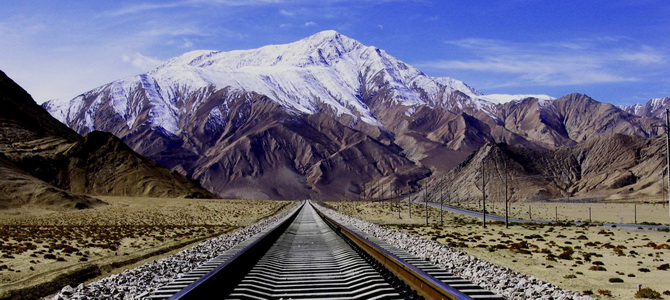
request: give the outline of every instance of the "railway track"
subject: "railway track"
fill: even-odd
[[[274,226],[243,242],[149,295],[148,299],[209,299],[214,298],[237,299],[312,299],[316,298],[341,299],[505,299],[449,272],[355,229],[345,227],[317,211],[309,202],[305,202],[301,207]]]

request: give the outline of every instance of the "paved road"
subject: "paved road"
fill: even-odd
[[[604,223],[603,226],[608,227],[615,227],[629,229],[651,229],[655,230],[662,229],[670,229],[670,226],[660,225],[647,225],[633,224],[611,223]],[[476,218],[483,219],[483,215],[481,212],[473,211],[453,206],[443,205],[443,210],[451,212],[465,215]],[[542,224],[554,224],[554,221],[531,220],[514,218],[509,218],[509,222]],[[491,215],[487,213],[486,217],[487,221],[505,221],[504,216]],[[438,209],[440,208],[440,203],[428,202],[429,205]],[[584,222],[577,222],[574,224],[580,225],[585,224]],[[598,225],[601,223],[590,223],[593,225]]]

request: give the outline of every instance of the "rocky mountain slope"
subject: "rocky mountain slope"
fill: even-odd
[[[665,120],[665,110],[670,108],[670,97],[665,97],[663,98],[654,98],[643,104],[636,104],[629,106],[625,106],[619,107],[623,110],[631,114],[644,117],[653,117]]]
[[[433,179],[431,186],[443,186],[454,201],[480,200],[482,196],[482,167],[488,195],[497,201],[504,199],[504,184],[507,176],[509,197],[513,202],[524,199],[537,200],[564,198],[608,198],[612,199],[632,197],[653,198],[660,197],[666,171],[664,139],[650,139],[626,134],[613,134],[590,138],[574,147],[566,147],[555,150],[537,150],[503,144],[490,143],[483,146],[457,167],[441,177]]]
[[[27,204],[69,208],[75,207],[80,208],[98,205],[103,202],[83,195],[91,195],[201,197],[212,197],[213,195],[193,181],[179,174],[169,171],[139,155],[110,133],[95,131],[83,137],[51,116],[31,98],[29,94],[0,71],[0,192],[0,205],[5,208]]]
[[[544,95],[483,95],[463,82],[450,78],[432,78],[378,48],[366,45],[333,31],[324,31],[294,43],[262,47],[257,49],[226,52],[204,50],[185,53],[144,74],[106,84],[68,101],[51,101],[42,105],[55,117],[82,135],[97,130],[112,132],[135,150],[169,168],[197,179],[207,187],[224,196],[285,199],[298,197],[338,198],[363,192],[365,183],[388,182],[394,189],[406,189],[417,185],[417,181],[432,174],[444,174],[485,143],[502,142],[534,149],[552,149],[575,145],[593,135],[617,133],[648,136],[653,117],[639,116],[579,94],[568,95],[557,99]]]

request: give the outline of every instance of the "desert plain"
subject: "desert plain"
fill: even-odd
[[[483,260],[533,276],[565,288],[603,299],[634,299],[639,286],[657,291],[665,300],[670,298],[670,232],[635,228],[625,229],[613,226],[561,224],[513,224],[508,228],[501,222],[489,222],[484,229],[481,220],[443,211],[441,223],[439,209],[428,207],[428,225],[426,225],[426,205],[417,203],[412,205],[412,218],[409,217],[409,204],[405,202],[355,202],[328,202],[329,206],[343,213],[382,225],[425,237],[458,249]],[[557,205],[565,220],[579,220],[588,219],[588,207],[592,207],[593,222],[616,223],[633,208],[633,204],[611,203],[531,203],[537,215],[533,218],[554,220]],[[639,222],[645,219],[660,223],[668,218],[667,204],[637,204]],[[597,216],[593,207],[599,208]],[[644,218],[639,214],[644,211]]]
[[[0,211],[0,298],[18,294],[29,296],[34,290],[59,288],[72,282],[90,280],[118,272],[133,266],[171,254],[202,240],[231,232],[291,207],[287,201],[179,199],[127,197],[97,197],[109,204],[95,209],[51,211],[35,207],[25,207]]]

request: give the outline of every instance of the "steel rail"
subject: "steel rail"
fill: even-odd
[[[256,298],[274,297],[272,290],[281,291],[278,295],[294,295],[299,298],[319,298],[323,291],[354,283],[357,290],[341,293],[347,299],[368,297],[364,295],[385,295],[380,284],[381,276],[373,280],[376,284],[365,284],[360,276],[374,270],[356,271],[357,276],[347,278],[342,272],[349,272],[354,268],[351,256],[347,256],[340,250],[331,250],[338,255],[327,260],[332,262],[322,266],[334,267],[337,275],[328,275],[318,280],[312,277],[319,271],[307,268],[304,277],[316,280],[308,284],[287,283],[287,278],[276,271],[293,269],[297,271],[304,263],[299,260],[300,254],[284,263],[278,259],[282,260],[289,252],[278,253],[275,247],[284,247],[295,239],[298,228],[314,226],[298,222],[307,216],[302,213],[308,204],[315,215],[326,228],[333,230],[333,236],[325,239],[340,238],[360,255],[374,269],[404,297],[411,298],[464,300],[469,299],[505,299],[464,279],[458,277],[375,238],[348,227],[330,218],[309,202],[305,202],[282,221],[213,259],[203,264],[179,279],[153,292],[147,299],[208,299],[215,293],[219,295],[228,295],[234,298],[246,298],[249,294]],[[324,278],[342,277],[346,279],[329,283]],[[365,291],[379,287],[376,292],[363,292],[366,285]],[[304,236],[308,239],[315,234],[309,232]],[[302,242],[309,244],[314,241],[306,240]]]
[[[422,270],[408,263],[394,254],[386,250],[340,223],[327,216],[317,209],[318,213],[326,222],[330,224],[336,229],[373,257],[391,272],[415,290],[418,294],[426,299],[434,299],[467,300],[473,298],[435,278]]]
[[[268,249],[280,234],[281,235],[296,217],[305,204],[304,202],[300,207],[293,212],[294,213],[274,228],[257,239],[213,270],[181,290],[168,299],[170,300],[187,299],[206,299],[208,295],[208,290],[212,288],[211,285],[216,285],[220,288],[225,288],[226,283],[230,284],[234,282],[230,277],[225,280],[213,280],[227,275],[234,274],[244,275],[236,271],[242,264],[246,264],[255,257],[261,256],[263,251]],[[220,282],[224,282],[223,286]]]

